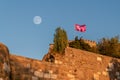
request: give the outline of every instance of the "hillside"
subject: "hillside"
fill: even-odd
[[[112,79],[120,80],[120,68],[119,59],[117,59],[110,57],[101,55],[94,53],[81,50],[68,47],[66,48],[64,57],[58,54],[52,54],[50,51],[44,56],[43,60],[38,60],[24,57],[16,55],[10,54],[8,50],[7,52],[7,48],[5,45],[1,44],[0,45],[0,68],[0,80],[111,80],[109,79],[114,80]],[[50,55],[52,55],[53,62],[47,62],[44,60],[49,59],[47,60],[51,59]]]

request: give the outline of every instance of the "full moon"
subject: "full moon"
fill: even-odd
[[[35,16],[33,19],[34,24],[40,24],[42,22],[42,18],[39,16]]]

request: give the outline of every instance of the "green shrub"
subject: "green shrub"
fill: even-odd
[[[83,39],[82,38],[78,39],[78,36],[76,36],[74,41],[70,42],[69,45],[70,47],[80,49],[88,51],[91,51],[92,49],[88,43],[85,43]]]
[[[99,53],[101,54],[110,56],[120,58],[120,48],[119,37],[117,36],[111,38],[110,39],[108,38],[103,38],[99,41],[97,45]]]

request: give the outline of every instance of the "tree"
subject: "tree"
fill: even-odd
[[[55,32],[54,37],[54,42],[53,40],[54,44],[53,51],[63,54],[65,50],[65,48],[66,48],[68,44],[68,40],[66,31],[65,30],[60,28],[61,27],[58,27]]]
[[[119,57],[120,59],[120,48],[119,37],[117,36],[113,37],[111,39],[107,38],[103,38],[99,41],[97,46],[98,46],[99,53],[101,54],[110,56],[115,57]]]

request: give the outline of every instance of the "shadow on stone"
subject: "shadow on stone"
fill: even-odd
[[[113,58],[108,65],[107,69],[110,79],[111,80],[120,80],[120,63],[117,59]]]

